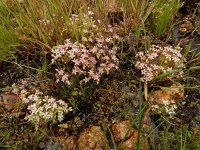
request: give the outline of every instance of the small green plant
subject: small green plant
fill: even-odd
[[[177,144],[180,150],[186,150],[187,148],[186,149],[186,145],[188,142],[189,136],[190,134],[187,126],[186,125],[182,125],[181,123],[181,126],[179,130],[177,128],[176,132],[176,136],[178,143]]]
[[[181,5],[182,4],[178,1],[180,0],[157,0],[157,3],[155,8],[151,15],[152,24],[154,27],[154,32],[156,36],[160,37],[164,35],[165,33],[169,28],[173,21],[173,20]]]

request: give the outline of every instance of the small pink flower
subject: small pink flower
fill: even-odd
[[[97,53],[98,49],[97,47],[93,47],[91,50],[92,53],[95,54]]]
[[[104,55],[105,54],[105,50],[104,49],[101,49],[100,48],[99,53]]]
[[[82,80],[84,83],[85,83],[89,82],[90,78],[86,77]]]
[[[104,56],[102,59],[102,60],[107,61],[110,59],[108,56]]]
[[[111,63],[109,64],[109,68],[115,68],[115,64]]]
[[[94,64],[98,63],[97,62],[95,58],[93,57],[89,57],[89,60]]]
[[[111,60],[115,61],[113,62],[118,62],[118,60],[116,56],[114,55],[112,55],[111,58]]]
[[[88,72],[90,76],[93,76],[94,74],[93,70],[91,70]]]
[[[95,74],[92,76],[94,78],[92,79],[99,80],[100,76],[99,74]]]
[[[110,38],[106,38],[105,41],[107,42],[111,42],[113,40]]]
[[[81,56],[81,58],[84,58],[82,59],[88,58],[88,54],[87,53],[83,53]]]
[[[78,66],[80,63],[80,61],[76,59],[73,60],[73,61],[76,66]]]
[[[107,66],[104,68],[107,74],[109,74],[110,68]]]
[[[70,76],[68,74],[64,74],[62,77],[61,81],[64,82],[67,80],[68,80],[68,76]]]
[[[73,51],[71,50],[72,51],[68,51],[69,56],[71,59],[75,58],[75,55]]]
[[[103,68],[99,68],[98,72],[99,74],[103,74],[104,73],[104,69]]]
[[[74,67],[73,71],[72,69],[72,74],[75,75],[77,75],[78,71],[76,67]]]
[[[87,62],[86,61],[85,58],[81,57],[79,61],[79,62],[83,64]]]
[[[65,73],[64,70],[61,69],[61,70],[56,69],[57,72],[59,76],[61,76]]]

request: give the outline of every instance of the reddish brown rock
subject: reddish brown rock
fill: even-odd
[[[179,32],[182,34],[188,33],[187,32],[192,30],[194,28],[192,23],[190,23],[192,22],[188,20],[184,20],[183,24],[180,25]]]
[[[166,88],[164,88],[160,90],[154,91],[151,93],[149,95],[150,102],[159,106],[166,105],[174,104],[174,103],[176,104],[180,102],[184,96],[184,86],[179,83],[175,83],[171,86]]]
[[[130,121],[128,120],[126,121],[124,121],[120,123],[117,123],[112,126],[112,131],[114,138],[116,142],[120,142],[125,136],[127,132],[128,133],[126,137],[127,140],[132,134],[133,134],[134,130],[130,125]]]
[[[200,126],[194,126],[196,127],[192,127],[192,132],[193,130],[194,135],[196,135],[200,136]]]
[[[11,93],[7,94],[0,94],[0,109],[3,110],[2,108],[4,108],[6,111],[11,112],[16,112],[19,107],[20,105],[21,107],[22,102],[20,98],[15,94]]]
[[[149,113],[150,109],[147,109],[144,114],[143,117],[143,122],[142,126],[144,130],[147,130],[151,128],[151,121]]]
[[[69,136],[65,142],[64,147],[63,145],[63,150],[76,150],[77,140],[78,139],[74,136],[70,136],[70,138]]]
[[[107,143],[107,140],[104,138],[106,138],[104,134],[103,133],[103,132],[99,126],[93,126],[93,127],[86,129],[81,133],[78,142],[79,140],[79,149],[82,150],[102,150],[106,149],[108,150],[110,149]]]
[[[135,150],[138,148],[136,147],[137,141],[138,133],[136,129],[133,134],[130,138],[125,141],[124,142],[120,148],[120,150]],[[148,144],[148,141],[145,141],[145,138],[142,136],[144,135],[140,136],[140,149],[143,150],[150,150],[150,148]]]
[[[136,146],[138,134],[138,131],[135,129],[131,127],[130,126],[130,121],[129,120],[125,121],[124,121],[120,123],[114,124],[112,127],[112,131],[115,141],[119,147],[119,143],[123,140],[124,137],[125,139],[125,140],[121,146],[120,145],[120,150],[136,150]],[[141,146],[141,150],[148,150],[150,149],[148,143],[148,141],[145,141],[144,137],[141,133],[140,140]],[[131,131],[128,134],[127,133],[128,130]],[[124,136],[127,134],[127,136],[127,137]]]
[[[57,141],[62,145],[62,149],[65,150],[76,150],[77,144],[77,137],[73,135],[71,136],[63,136],[53,137],[51,138]]]

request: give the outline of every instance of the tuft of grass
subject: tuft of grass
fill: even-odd
[[[157,0],[157,3],[155,8],[152,14],[151,13],[151,18],[152,24],[154,27],[154,32],[157,37],[159,37],[163,36],[170,27],[171,25],[172,27],[172,23],[175,16],[181,6],[181,2],[180,4],[179,0],[174,0],[170,1],[166,0]]]
[[[37,0],[33,1],[25,0],[19,3],[18,0],[8,1],[0,0],[2,10],[5,13],[1,13],[0,16],[1,20],[3,20],[0,24],[5,30],[5,32],[12,33],[19,41],[21,45],[18,50],[18,53],[26,55],[29,55],[34,53],[37,54],[43,53],[43,51],[49,51],[52,47],[61,43],[69,36],[72,34],[69,32],[68,23],[70,22],[70,18],[71,14],[79,11],[78,4],[72,1],[54,0],[42,0],[44,1]]]
[[[15,35],[11,32],[7,30],[6,29],[6,28],[0,25],[0,60],[1,58],[0,62],[1,60],[5,60],[5,61],[10,59],[14,59],[15,57],[15,50],[18,43],[18,41]]]
[[[13,32],[12,30],[8,30],[10,27],[9,23],[11,18],[9,13],[4,6],[0,0],[0,59],[3,60],[7,60],[15,58],[15,51],[16,47],[19,43],[18,42],[17,37]],[[2,17],[3,16],[5,17]]]
[[[146,34],[145,24],[148,18],[153,11],[156,5],[157,1],[158,0],[125,0],[127,1],[122,0],[118,0],[122,7],[123,8],[125,17],[132,21],[132,30],[134,30],[137,37],[139,37],[143,34]]]

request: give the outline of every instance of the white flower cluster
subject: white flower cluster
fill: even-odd
[[[29,95],[27,98],[23,98],[22,100],[27,103],[29,103],[28,107],[29,113],[25,118],[27,120],[34,124],[37,130],[40,125],[42,124],[49,123],[56,123],[57,121],[60,122],[64,119],[64,115],[68,113],[70,111],[72,111],[72,108],[67,106],[69,105],[62,100],[56,100],[55,98],[47,96],[44,96],[44,99],[43,97],[43,93],[38,91],[35,92],[37,93]]]
[[[159,114],[167,114],[172,118],[176,113],[177,105],[174,103],[169,103],[171,104],[164,103],[164,104],[160,106],[156,104],[155,105],[151,105],[151,110],[156,113]]]
[[[62,64],[62,68],[56,69],[57,73],[56,72],[57,82],[63,82],[69,85],[71,84],[70,77],[75,76],[82,76],[81,83],[86,83],[92,80],[96,81],[98,83],[100,82],[100,78],[104,73],[109,74],[111,69],[118,69],[119,60],[116,56],[117,51],[117,47],[114,46],[114,41],[116,41],[119,37],[113,33],[113,30],[111,26],[109,26],[100,30],[99,28],[101,21],[99,20],[95,21],[92,16],[92,11],[88,10],[89,15],[83,14],[84,19],[80,20],[80,16],[76,15],[72,15],[71,20],[71,24],[78,25],[77,30],[81,29],[83,31],[76,31],[78,32],[82,32],[82,38],[80,42],[72,42],[69,38],[65,41],[64,45],[60,45],[56,47],[51,50],[52,54],[52,63],[59,62]],[[65,71],[66,65],[67,67],[71,66],[71,68]]]
[[[141,74],[144,76],[141,79],[142,81],[147,83],[147,82],[152,80],[159,75],[163,73],[170,72],[176,69],[178,69],[184,67],[183,61],[182,57],[183,57],[181,53],[180,54],[181,48],[179,47],[173,48],[170,46],[162,47],[154,45],[153,44],[147,52],[139,52],[136,54],[136,58],[139,60],[136,62],[136,68],[141,70]],[[184,72],[180,71],[176,73],[175,73],[170,76],[167,77],[169,78],[176,77],[180,77],[184,74],[182,73]]]

